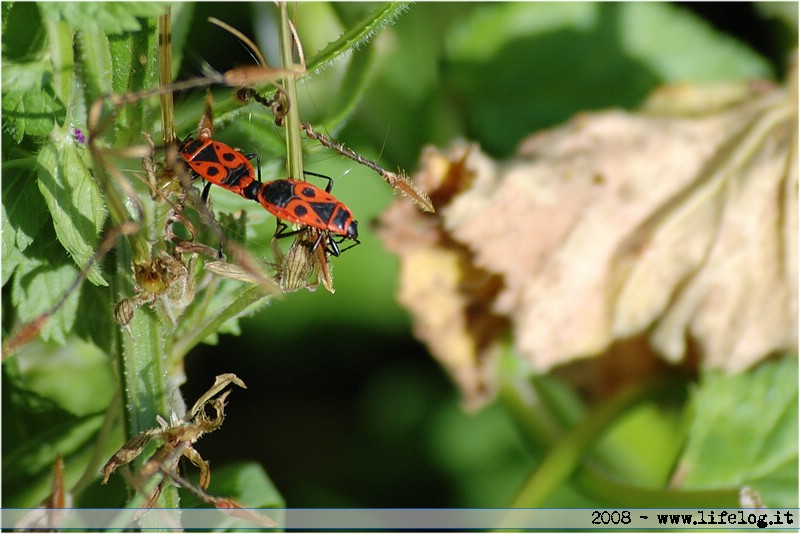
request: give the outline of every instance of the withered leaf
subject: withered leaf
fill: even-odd
[[[401,300],[415,315],[415,330],[463,389],[468,402],[481,402],[474,381],[492,387],[490,342],[479,340],[473,327],[476,313],[508,319],[514,347],[538,372],[601,353],[617,340],[644,335],[666,361],[682,361],[691,342],[700,352],[702,364],[734,372],[748,367],[771,353],[797,344],[797,115],[796,90],[760,84],[743,100],[700,113],[693,97],[691,115],[613,111],[581,114],[565,125],[527,138],[511,161],[494,162],[473,145],[456,141],[448,151],[425,150],[415,182],[433,201],[437,216],[418,214],[394,204],[382,219],[384,241],[401,259]],[[452,259],[455,250],[474,269],[499,280],[500,291],[478,293],[485,301],[464,298],[472,288],[463,277],[464,268]],[[497,327],[490,333],[498,339],[504,331]]]
[[[151,439],[160,434],[158,429],[147,430],[132,438],[121,447],[104,466],[102,470],[103,478],[103,484],[107,483],[110,476],[117,468],[127,464],[134,460],[140,455]]]

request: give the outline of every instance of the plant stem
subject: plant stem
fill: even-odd
[[[299,180],[303,179],[303,168],[302,147],[300,133],[300,122],[295,77],[288,74],[284,79],[284,88],[289,104],[288,113],[285,119],[287,155],[287,168],[290,178]],[[288,6],[286,2],[279,2],[280,14],[280,43],[282,68],[291,71],[295,69],[292,52],[292,35],[289,25]]]
[[[608,506],[638,507],[642,508],[725,507],[738,506],[738,489],[727,488],[716,490],[690,491],[644,488],[612,480],[582,461],[586,454],[615,419],[639,402],[677,388],[673,377],[659,378],[634,385],[616,395],[587,413],[579,423],[554,442],[552,437],[559,432],[554,426],[555,420],[531,413],[530,403],[524,402],[524,395],[510,384],[507,376],[500,395],[529,440],[534,440],[537,449],[549,449],[543,460],[525,483],[510,505],[511,508],[540,508],[554,490],[568,480],[572,480],[581,493]]]
[[[581,493],[600,502],[605,506],[612,507],[663,508],[691,508],[695,507],[712,508],[739,508],[739,488],[728,488],[709,490],[679,490],[646,488],[618,482],[600,474],[597,470],[587,467],[583,467],[578,469],[573,478],[576,487],[580,489]]]
[[[245,311],[250,306],[269,295],[269,293],[259,285],[255,284],[243,289],[236,297],[231,305],[225,307],[215,315],[205,320],[201,325],[175,341],[172,351],[172,359],[177,360],[182,358],[194,347],[210,335],[218,331],[225,322],[236,317]]]
[[[172,414],[183,416],[185,410],[178,386],[168,374],[174,329],[168,319],[144,306],[135,313],[129,325],[130,333],[124,332],[114,323],[117,336],[114,345],[118,362],[123,410],[127,437],[131,438],[158,425],[157,415],[169,419]],[[96,173],[103,176],[112,225],[131,219],[122,199],[105,175],[103,164],[109,164],[108,171],[134,203],[138,204],[138,222],[144,226],[164,227],[166,214],[144,221],[144,213],[154,213],[142,208],[142,203],[149,200],[138,196],[123,173],[106,162],[98,146],[94,146]],[[142,230],[127,236],[117,251],[115,269],[112,278],[112,297],[118,300],[131,296],[133,289],[131,265],[150,261],[152,245]],[[124,90],[137,91],[151,85],[155,74],[157,27],[151,26],[134,34],[124,43],[128,64],[133,64],[146,55],[145,68],[134,70]],[[155,507],[174,508],[180,506],[177,490],[173,485],[167,485],[155,503]],[[136,106],[128,124],[140,125],[146,111],[146,106]],[[148,459],[146,454],[134,461],[134,468],[138,469]],[[114,57],[115,61],[126,64],[125,57]],[[143,496],[134,496],[133,503]],[[135,134],[140,136],[138,127]]]
[[[582,458],[610,422],[636,401],[640,399],[649,391],[649,387],[638,384],[612,398],[589,412],[582,422],[569,431],[559,442],[554,445],[538,467],[529,478],[511,504],[511,508],[533,508],[540,507],[546,498],[573,473]]]

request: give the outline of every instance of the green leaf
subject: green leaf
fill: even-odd
[[[712,82],[753,78],[772,78],[773,74],[767,61],[742,43],[717,31],[706,22],[698,18],[682,6],[662,3],[631,3],[625,5],[620,14],[619,36],[624,50],[630,53],[631,57],[639,58],[663,80],[686,82]]]
[[[233,496],[240,504],[254,508],[281,508],[285,506],[284,500],[261,465],[256,463],[229,464],[223,468],[214,470],[210,490],[216,495]]]
[[[33,170],[31,166],[34,162],[31,157],[26,161],[16,159],[14,167],[4,165],[2,187],[2,204],[4,208],[3,218],[7,218],[13,230],[9,236],[4,235],[3,239],[9,239],[9,244],[16,247],[21,251],[25,250],[37,236],[46,223],[49,217],[46,207],[38,191]]]
[[[3,226],[2,239],[2,273],[3,285],[8,281],[16,265],[24,259],[23,252],[39,234],[50,218],[42,198],[38,191],[32,167],[33,158],[26,160],[15,160],[7,162],[3,165],[2,196],[2,222]]]
[[[4,286],[9,281],[14,273],[18,275],[13,285],[12,300],[17,319],[27,321],[50,309],[70,287],[78,275],[78,269],[67,257],[63,248],[56,240],[51,218],[44,200],[38,188],[33,171],[28,165],[36,163],[33,158],[10,160],[3,165],[2,198],[3,209],[2,214],[3,230],[2,237],[2,273]],[[108,299],[108,293],[88,283],[67,300],[66,305],[43,328],[44,338],[64,343],[68,333],[74,330],[80,337],[92,340],[98,347],[109,348],[112,317]],[[81,310],[80,320],[76,322],[75,313],[79,305]]]
[[[52,75],[52,64],[46,60],[39,60],[22,63],[3,62],[2,79],[3,94],[10,93],[23,93],[42,89],[45,79]]]
[[[39,4],[43,17],[50,20],[65,20],[72,28],[89,33],[99,33],[116,34],[139,31],[142,26],[138,18],[155,17],[162,15],[165,3],[156,2],[49,2]]]
[[[211,496],[231,498],[246,508],[284,508],[286,503],[261,465],[254,463],[237,463],[218,468],[212,468],[212,477],[211,484],[207,491]],[[241,526],[241,520],[221,514],[218,521],[213,525],[208,525],[208,529],[225,529],[235,525]],[[181,498],[183,508],[209,507],[203,503],[193,494],[183,493]]]
[[[182,62],[187,40],[193,29],[192,25],[195,8],[195,4],[188,2],[174,3],[171,7],[172,33],[172,79],[175,80],[178,73]]]
[[[53,65],[53,79],[50,85],[61,102],[70,102],[73,88],[74,54],[73,39],[74,33],[67,24],[60,22],[47,21],[46,28],[48,33],[49,55]]]
[[[675,459],[679,453],[685,437],[681,431],[681,419],[676,410],[650,402],[636,407],[627,414],[600,439],[595,450],[597,464],[603,466],[607,472],[614,472],[614,479],[620,482],[624,481],[644,487],[653,488],[665,487],[668,483]]]
[[[2,419],[3,423],[2,442],[3,451],[2,468],[2,483],[5,496],[3,505],[15,507],[28,507],[37,505],[49,491],[53,464],[57,456],[67,457],[93,444],[98,430],[102,422],[102,415],[78,416],[62,408],[52,401],[26,388],[10,362],[2,364]]]
[[[12,276],[17,266],[24,258],[16,244],[16,232],[8,217],[8,211],[4,206],[0,213],[0,220],[2,224],[2,229],[0,232],[0,237],[2,250],[1,251],[2,255],[0,261],[2,269],[2,285],[4,286]],[[4,190],[2,199],[6,198]]]
[[[112,92],[111,76],[112,68],[112,60],[108,38],[106,34],[99,32],[82,32],[77,35],[76,42],[79,52],[78,56],[82,67],[81,74],[86,84],[86,93],[92,98]]]
[[[3,88],[2,106],[4,123],[3,128],[18,142],[26,135],[43,137],[50,133],[56,123],[63,124],[66,112],[64,104],[52,94],[52,88],[44,81],[52,76],[52,70],[48,62],[37,61],[29,63],[13,64],[4,63],[2,76]]]
[[[118,94],[150,88],[157,84],[157,62],[154,57],[158,53],[157,40],[158,36],[157,19],[148,19],[139,31],[125,35],[124,38],[109,39],[110,52],[113,59],[115,68],[113,72],[113,91]]]
[[[11,290],[11,299],[19,320],[25,322],[30,321],[52,308],[71,286],[80,271],[65,256],[64,251],[52,235],[47,240],[43,234],[26,249],[24,258],[20,259],[16,267]],[[57,314],[43,324],[40,336],[45,340],[52,340],[61,344],[65,344],[67,334],[71,331],[76,319],[79,299],[79,292],[74,292],[67,299]]]
[[[798,439],[798,365],[796,357],[786,357],[766,362],[750,372],[727,376],[715,372],[707,374],[693,398],[694,413],[686,449],[678,469],[683,475],[683,485],[687,488],[739,487],[749,485],[761,493],[763,502],[769,507],[789,507],[797,505]]]
[[[462,19],[447,35],[446,44],[448,57],[452,60],[481,62],[497,58],[510,43],[542,34],[559,31],[587,30],[597,24],[597,5],[585,3],[544,4],[507,3],[500,6],[483,6],[478,8],[469,16]]]
[[[22,93],[11,93],[3,96],[3,112],[4,118],[7,122],[4,126],[17,142],[21,141],[24,135],[41,136],[46,136],[57,122],[63,124],[65,116],[65,108],[56,98],[45,92],[37,91]]]
[[[89,415],[103,412],[109,406],[116,391],[116,381],[115,372],[106,352],[91,344],[76,340],[68,349],[41,343],[36,344],[23,355],[18,355],[20,366],[24,371],[23,377],[25,388],[54,402],[61,408],[77,416]]]
[[[577,112],[614,106],[636,108],[653,89],[665,82],[704,82],[748,79],[770,75],[768,63],[744,45],[714,30],[683,7],[658,3],[503,3],[498,5],[478,4],[470,17],[456,22],[446,36],[446,66],[440,86],[457,102],[466,135],[479,141],[485,149],[501,156],[511,153],[522,138],[539,129],[563,122]]]
[[[765,18],[775,18],[781,21],[796,35],[798,28],[798,4],[790,2],[760,2],[753,5],[760,15]]]
[[[85,282],[80,287],[79,308],[80,314],[74,326],[73,332],[82,339],[91,341],[107,354],[111,353],[115,333],[119,326],[113,318],[113,307],[115,303],[112,300],[111,293],[108,288],[96,286]]]
[[[354,25],[351,30],[347,31],[338,39],[330,44],[318,54],[307,62],[307,71],[312,74],[339,60],[342,55],[357,49],[373,37],[381,28],[392,24],[404,12],[408,9],[408,4],[404,2],[390,2],[366,17],[359,23]]]
[[[105,221],[106,213],[101,193],[93,177],[79,152],[82,148],[75,144],[70,137],[62,132],[58,148],[53,144],[44,145],[37,159],[39,164],[38,175],[39,188],[52,215],[57,236],[79,267],[84,268],[92,257],[99,242],[98,235]],[[96,264],[87,277],[96,285],[107,285]]]
[[[36,2],[2,2],[2,56],[4,60],[22,61],[37,56],[44,46],[44,33],[39,11]]]

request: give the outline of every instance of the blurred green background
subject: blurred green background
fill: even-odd
[[[285,296],[239,322],[240,335],[221,335],[217,345],[200,345],[185,358],[184,399],[191,404],[222,373],[236,373],[249,387],[230,394],[224,426],[195,445],[214,473],[236,462],[261,463],[290,507],[501,507],[509,504],[542,455],[515,426],[506,408],[497,402],[472,415],[460,410],[458,391],[411,333],[410,317],[395,302],[397,263],[373,234],[374,222],[393,199],[392,191],[374,173],[310,141],[304,167],[335,178],[334,194],[355,212],[363,244],[332,260],[336,293],[302,291]],[[423,146],[445,147],[458,138],[476,141],[493,158],[510,158],[519,142],[531,133],[563,123],[578,112],[616,107],[635,109],[652,89],[669,82],[713,83],[758,78],[781,82],[797,42],[797,3],[419,3],[410,5],[407,11],[354,53],[350,61],[361,61],[366,83],[353,89],[345,60],[300,83],[300,115],[366,157],[413,174]],[[219,71],[255,61],[232,35],[208,23],[209,15],[219,18],[253,38],[276,65],[275,7],[268,3],[177,3],[173,9],[180,80],[199,76],[205,63]],[[103,354],[80,342],[66,350],[35,344],[19,367],[26,386],[75,414],[102,413],[115,386]],[[635,483],[660,483],[687,434],[689,408],[649,404],[632,412],[604,442],[612,455],[614,439],[629,445],[636,457],[617,451],[616,466]],[[308,59],[381,4],[300,2],[290,8]],[[265,114],[248,107],[218,124],[216,139],[262,156],[264,179],[284,175],[284,163],[272,142],[261,135]],[[25,431],[8,426],[14,416],[4,380],[3,447],[7,452],[27,434],[57,440],[42,430],[54,420],[27,421]],[[260,229],[256,235],[271,235],[274,222],[263,212],[221,191],[212,193],[217,212],[247,207],[250,225]],[[196,125],[200,91],[175,98],[181,137]],[[35,4],[17,4],[9,13],[20,33],[4,36],[4,44],[25,40],[24,18],[35,16]],[[547,502],[559,506],[589,506],[594,502],[563,486]],[[83,497],[86,504],[114,490],[123,502],[122,477],[113,477],[109,488],[93,484]],[[256,240],[247,244],[257,257],[268,256],[269,242]],[[3,494],[22,486],[4,475]],[[216,100],[229,99],[229,89],[215,89]],[[211,493],[225,493],[219,485],[221,477],[212,480]],[[795,451],[786,472],[797,472]],[[70,460],[77,470],[88,454]],[[102,308],[84,307],[85,318]],[[90,320],[75,328],[92,329]],[[5,312],[10,289],[4,287]],[[5,455],[4,468],[16,459]],[[50,468],[42,459],[39,472]],[[10,143],[4,135],[4,156]]]

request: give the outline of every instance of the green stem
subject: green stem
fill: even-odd
[[[223,324],[239,315],[252,305],[270,294],[259,285],[255,284],[242,290],[234,300],[232,304],[223,308],[215,315],[207,319],[198,327],[175,341],[172,351],[172,357],[176,360],[182,358],[195,346],[211,335],[219,331]]]
[[[288,113],[285,119],[287,155],[287,165],[290,179],[303,179],[303,166],[302,147],[300,133],[300,121],[295,78],[288,74],[284,79],[284,88],[289,104]],[[288,6],[286,2],[279,2],[280,16],[281,60],[283,69],[294,70],[295,65],[292,54],[292,35],[289,25]]]
[[[504,373],[499,393],[499,397],[508,412],[512,414],[517,427],[526,438],[526,442],[532,445],[531,450],[535,452],[549,449],[563,433],[563,425],[557,420],[538,391],[520,374]]]
[[[539,466],[528,479],[519,493],[509,507],[518,508],[533,508],[540,507],[547,497],[573,473],[584,456],[611,422],[631,406],[652,392],[653,382],[644,382],[633,386],[621,392],[589,412],[583,421],[570,430],[548,453]]]
[[[117,327],[115,348],[119,364],[122,403],[127,437],[131,438],[158,425],[158,415],[168,420],[174,412],[180,418],[185,412],[178,385],[169,375],[174,329],[170,321],[161,314],[142,306],[136,310],[126,332]],[[119,53],[114,55],[115,62],[128,67],[145,56],[142,68],[128,68],[129,74],[123,90],[136,91],[154,83],[157,30],[154,24],[110,46]],[[112,294],[117,301],[132,296],[132,263],[140,264],[150,260],[152,245],[142,230],[128,236],[117,249],[115,269],[113,276]],[[103,171],[103,164],[107,164],[100,148],[95,145],[93,149],[97,173],[104,177],[106,197],[113,225],[131,218],[121,196]],[[126,175],[109,164],[107,172],[138,208],[137,220],[143,228],[149,226],[164,227],[166,214],[144,221],[144,213],[154,213],[143,208],[142,204],[150,200],[136,194]],[[148,108],[143,104],[125,107],[127,119],[121,137],[139,138]],[[155,507],[176,508],[180,505],[177,489],[168,483],[155,503]],[[145,453],[133,463],[134,470],[140,468],[148,458]]]
[[[182,417],[185,410],[178,387],[168,377],[168,355],[170,354],[172,333],[171,328],[166,328],[155,312],[141,307],[135,314],[130,324],[131,335],[122,332],[121,374],[127,435],[131,437],[157,426],[157,416],[161,416],[169,420],[173,412]],[[179,506],[177,488],[168,484],[157,501],[157,507],[174,508]],[[140,457],[135,464],[140,467],[146,461],[146,457]]]
[[[673,391],[677,386],[673,377],[660,378],[634,385],[624,390],[586,414],[581,422],[558,438],[561,432],[557,416],[547,417],[547,401],[521,385],[510,380],[511,375],[506,373],[500,397],[535,450],[549,450],[538,467],[531,475],[510,505],[513,508],[539,508],[556,488],[570,479],[582,494],[607,506],[651,508],[718,507],[737,506],[739,497],[737,488],[694,491],[644,488],[619,482],[609,478],[582,460],[613,421],[639,402]]]
[[[609,507],[664,508],[691,508],[695,507],[710,508],[739,508],[739,488],[727,488],[711,490],[687,490],[653,489],[621,483],[611,479],[601,474],[596,470],[589,467],[580,467],[573,478],[577,488],[585,495],[598,501]]]

